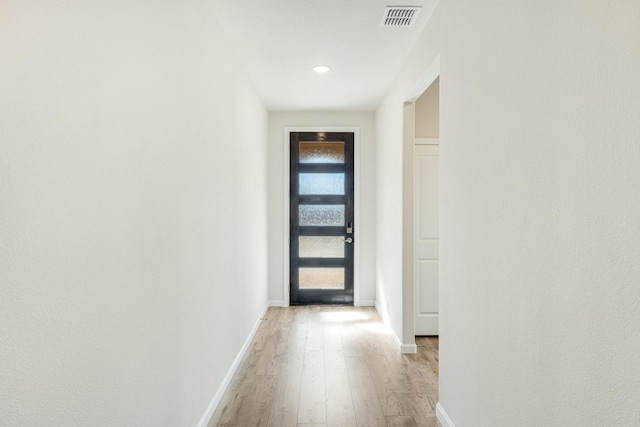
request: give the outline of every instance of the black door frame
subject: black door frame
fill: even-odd
[[[357,257],[357,251],[354,244],[345,243],[345,259],[300,259],[291,254],[297,254],[297,239],[290,239],[292,232],[296,235],[317,235],[320,230],[316,227],[298,227],[297,203],[345,204],[345,223],[349,223],[357,229],[357,182],[358,128],[347,128],[303,129],[285,128],[286,143],[287,183],[287,203],[286,210],[288,219],[286,222],[287,240],[289,244],[285,255],[287,260],[285,299],[285,305],[306,304],[355,304],[357,300]],[[351,146],[350,154],[346,152],[345,165],[299,164],[292,159],[297,159],[298,141],[315,140],[319,132],[329,140],[338,140],[346,137],[347,144]],[[346,190],[353,189],[352,197],[340,196],[307,196],[298,194],[298,172],[318,173],[337,172],[339,168],[345,171]],[[297,267],[345,267],[345,290],[317,289],[298,290],[292,284],[297,278]],[[354,230],[349,234],[345,227],[322,227],[323,234],[355,238]]]

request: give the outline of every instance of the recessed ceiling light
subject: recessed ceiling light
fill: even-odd
[[[313,66],[313,71],[315,71],[317,73],[325,73],[329,71],[330,69],[331,68],[325,65],[319,65],[314,67]]]

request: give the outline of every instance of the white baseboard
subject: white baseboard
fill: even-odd
[[[436,406],[436,416],[443,427],[455,427],[455,426],[450,418],[442,406],[440,402],[438,402]]]
[[[400,347],[402,355],[403,354],[416,354],[417,352],[417,345],[415,344],[402,344]]]
[[[355,305],[355,306],[366,307],[373,307],[376,305],[376,301],[374,299],[368,300],[370,299],[360,299]]]
[[[288,307],[289,305],[289,304],[282,300],[272,300],[268,301],[268,306],[271,307]]]
[[[265,307],[255,323],[252,329],[222,382],[209,404],[204,414],[201,418],[196,427],[206,427],[214,413],[229,385],[233,377],[249,347],[262,320],[271,304],[271,300]]]
[[[388,327],[390,326],[389,323],[388,315],[382,308],[379,304],[378,301],[375,301],[374,305],[376,309],[376,310],[382,319],[385,325]]]
[[[417,344],[403,344],[400,339],[396,334],[391,327],[388,315],[380,306],[376,300],[374,305],[377,311],[393,338],[397,346],[402,354],[417,354]]]
[[[401,341],[397,335],[395,333],[391,327],[388,315],[388,313],[384,311],[377,301],[376,300],[374,305],[376,309],[376,310],[382,319],[389,332],[393,338],[397,346],[397,347],[401,349],[402,345]]]

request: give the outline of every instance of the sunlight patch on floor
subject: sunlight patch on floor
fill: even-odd
[[[364,313],[344,311],[329,311],[325,312],[321,312],[320,315],[323,320],[338,322],[353,321],[368,320],[369,316]]]

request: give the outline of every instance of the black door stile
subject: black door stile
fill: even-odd
[[[353,304],[354,252],[353,234],[354,226],[354,134],[350,132],[291,132],[290,137],[290,301],[291,305],[308,304]],[[333,242],[334,248],[339,239],[344,242],[344,256],[301,256],[300,239],[330,238]],[[327,162],[310,160],[300,161],[300,144],[304,143],[307,149],[312,151],[319,147],[342,142],[344,146],[344,162]],[[320,194],[309,193],[301,194],[301,173],[306,176],[307,180],[326,177],[344,177],[344,190],[340,189],[341,194],[332,194],[331,191]],[[340,212],[344,206],[344,213],[339,221],[326,225],[309,224],[301,225],[301,208],[316,209],[336,207]],[[301,284],[301,269],[307,271],[305,278],[308,282],[309,272],[318,272],[317,278],[318,285]],[[340,277],[340,270],[344,273],[343,285],[323,285],[322,277]]]

